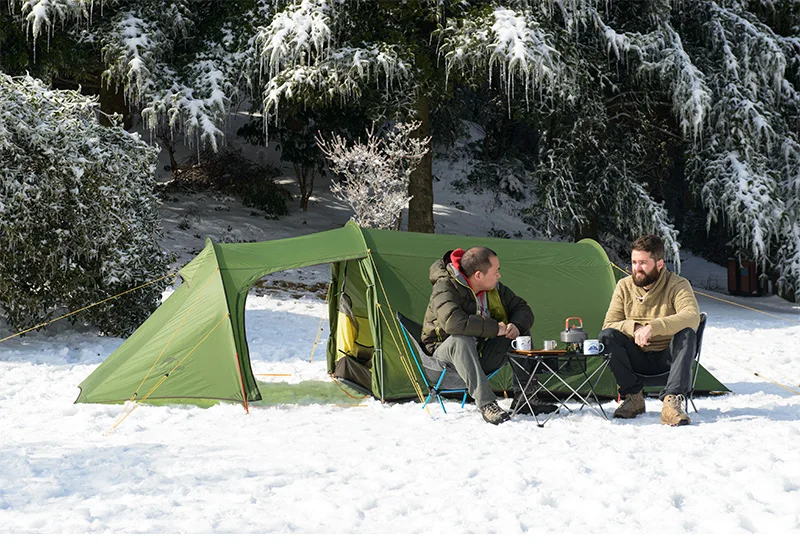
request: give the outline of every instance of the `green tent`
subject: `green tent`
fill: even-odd
[[[327,347],[328,372],[384,401],[419,397],[421,380],[403,344],[394,318],[396,311],[421,323],[430,293],[428,267],[448,250],[479,245],[488,246],[499,254],[503,281],[529,302],[537,318],[531,335],[539,346],[544,339],[558,339],[567,317],[580,316],[589,335],[597,336],[615,285],[614,274],[604,250],[592,240],[568,243],[497,239],[362,229],[351,221],[342,228],[300,237],[258,243],[216,244],[208,240],[203,251],[180,271],[182,285],[111,355],[80,385],[79,403],[118,403],[130,400],[175,401],[229,400],[245,404],[262,399],[251,368],[245,332],[245,302],[251,285],[266,275],[288,269],[331,263],[332,280],[329,302],[330,335]],[[698,391],[728,391],[704,370],[698,381]],[[608,371],[597,386],[600,394],[611,397],[617,395],[613,377]],[[494,385],[499,391],[510,387],[511,374],[508,370],[495,376]]]

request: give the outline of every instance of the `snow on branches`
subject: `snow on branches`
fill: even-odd
[[[413,76],[413,59],[396,44],[377,42],[349,43],[346,38],[335,31],[340,10],[344,10],[345,0],[302,0],[290,4],[272,18],[268,25],[257,28],[255,41],[264,80],[262,93],[263,113],[277,119],[281,102],[292,100],[311,107],[339,102],[343,104],[360,96],[364,86],[371,85],[388,90],[409,83]]]
[[[332,135],[328,140],[319,135],[316,142],[331,164],[331,170],[340,177],[331,183],[331,192],[350,206],[355,212],[354,221],[361,226],[378,229],[396,229],[403,209],[413,196],[407,196],[408,178],[427,152],[430,139],[415,138],[410,135],[419,128],[420,122],[400,123],[389,129],[383,137],[376,135],[374,127],[367,132],[367,140],[363,144],[359,139],[351,145],[341,135]]]
[[[189,0],[174,0],[167,2],[156,0],[9,0],[12,12],[18,7],[25,17],[34,46],[44,29],[49,35],[56,30],[56,23],[71,32],[77,41],[99,44],[106,70],[102,73],[104,85],[122,87],[129,103],[141,110],[147,127],[154,133],[160,125],[168,126],[171,132],[183,132],[191,144],[197,147],[204,145],[216,150],[224,138],[223,126],[231,105],[248,86],[252,55],[249,43],[250,35],[242,35],[239,29],[248,27],[239,23],[234,32],[235,21],[227,21],[217,27],[218,38],[195,38],[197,23],[207,16],[196,3]],[[199,42],[194,55],[186,57],[187,46],[193,39]],[[251,13],[243,13],[242,18],[248,21],[253,18]],[[263,12],[263,6],[257,6],[253,11]]]
[[[433,128],[444,106],[459,108],[451,98],[466,89],[504,93],[506,114],[535,135],[529,149],[515,151],[531,176],[524,179],[547,216],[545,232],[567,237],[584,230],[628,235],[649,225],[677,248],[679,217],[704,215],[709,228],[720,223],[737,253],[768,264],[783,286],[800,297],[800,91],[800,8],[789,0],[640,0],[634,3],[612,0],[422,0],[415,2],[369,2],[362,0],[231,0],[224,2],[184,0],[7,0],[14,21],[23,25],[34,43],[59,31],[102,51],[105,84],[123,86],[128,101],[140,109],[149,128],[184,133],[193,145],[215,149],[223,139],[226,116],[234,104],[247,97],[266,118],[265,129],[301,110],[317,110],[335,106],[366,108],[373,119],[400,118],[418,107],[420,120],[430,112]],[[510,159],[507,147],[499,147],[498,163]],[[477,117],[464,107],[455,116]],[[675,207],[692,207],[690,216]]]
[[[516,82],[522,82],[524,89],[524,99],[529,103],[534,97],[536,91],[546,90],[557,90],[566,70],[559,52],[554,45],[555,37],[538,23],[532,12],[520,12],[498,7],[478,17],[454,19],[436,33],[439,40],[439,55],[444,58],[448,77],[454,69],[472,76],[479,70],[487,70],[488,81],[491,86],[494,70],[498,69],[502,85],[506,91],[509,103],[514,99]]]
[[[192,63],[183,67],[173,66],[170,61],[178,44],[187,39],[193,25],[190,13],[184,13],[179,4],[164,6],[143,5],[117,14],[110,24],[110,31],[103,34],[103,58],[107,67],[102,76],[108,85],[122,84],[129,102],[140,107],[146,127],[155,134],[160,124],[168,125],[173,132],[182,131],[198,149],[202,143],[216,151],[224,138],[222,127],[238,90],[237,69],[241,67],[242,55],[231,51],[231,41],[207,41]]]
[[[90,19],[96,3],[101,3],[94,0],[9,0],[9,6],[12,12],[18,7],[26,21],[26,32],[30,33],[33,39],[35,55],[35,45],[40,34],[44,31],[48,38],[52,35],[57,24],[63,26],[74,20],[80,22]],[[108,4],[116,3],[116,0],[100,0]]]

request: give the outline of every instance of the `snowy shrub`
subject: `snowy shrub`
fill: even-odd
[[[413,196],[407,196],[408,178],[427,152],[430,139],[418,139],[410,136],[419,126],[419,122],[396,124],[382,139],[375,134],[374,128],[368,131],[366,144],[358,140],[350,146],[342,136],[332,135],[330,141],[318,136],[318,145],[330,162],[332,171],[339,176],[339,180],[334,180],[331,185],[331,192],[344,201],[355,211],[354,221],[361,226],[379,229],[396,229],[402,211]]]
[[[0,254],[0,306],[11,326],[20,329],[41,323],[65,309],[75,310],[164,275],[168,261],[158,246],[157,202],[153,195],[153,175],[158,151],[122,129],[114,118],[110,127],[99,124],[96,101],[77,92],[50,90],[39,81],[29,77],[15,79],[0,73]],[[113,335],[130,332],[152,312],[159,300],[164,284],[159,282],[75,316]]]

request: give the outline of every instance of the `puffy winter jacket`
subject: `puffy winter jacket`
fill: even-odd
[[[514,294],[512,290],[501,283],[486,294],[491,317],[483,317],[478,312],[478,298],[469,286],[464,276],[455,268],[450,259],[452,251],[448,251],[443,258],[431,265],[429,277],[433,286],[431,295],[424,319],[421,340],[426,350],[430,355],[449,335],[464,335],[480,338],[497,338],[499,322],[514,323],[521,333],[528,333],[534,322],[533,312],[524,299]]]

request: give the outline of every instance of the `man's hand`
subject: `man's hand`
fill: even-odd
[[[645,347],[649,344],[653,334],[652,329],[650,325],[641,325],[637,324],[635,328],[634,335],[634,340],[637,345],[641,347]]]
[[[506,336],[506,332],[508,327],[504,322],[499,322],[498,325],[498,332],[497,337],[502,337]]]
[[[510,322],[506,327],[505,337],[512,340],[517,338],[520,334],[520,332],[516,325]]]

